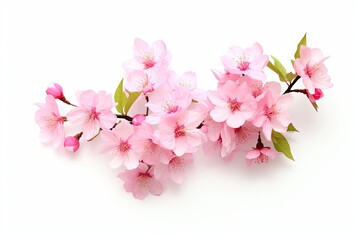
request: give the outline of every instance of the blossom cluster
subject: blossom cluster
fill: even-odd
[[[246,49],[236,46],[231,47],[228,54],[220,58],[224,69],[212,71],[218,83],[216,90],[206,91],[197,88],[195,72],[177,73],[170,68],[171,56],[163,41],[157,41],[150,45],[139,38],[134,40],[133,58],[123,64],[125,73],[113,96],[105,91],[96,92],[92,90],[81,91],[76,94],[77,104],[72,103],[66,98],[62,87],[56,83],[47,88],[45,103],[37,104],[39,108],[35,115],[35,119],[40,128],[40,141],[46,143],[50,143],[56,148],[62,146],[75,153],[80,147],[80,142],[91,141],[97,137],[101,139],[101,152],[109,161],[109,167],[116,169],[122,169],[119,176],[124,182],[125,191],[132,193],[135,198],[141,199],[150,194],[161,195],[165,181],[171,181],[178,184],[184,180],[184,170],[195,160],[193,155],[201,145],[206,155],[215,155],[227,161],[240,151],[244,152],[247,165],[266,163],[280,153],[293,160],[289,144],[284,135],[287,131],[297,131],[293,124],[288,110],[293,100],[292,93],[301,93],[310,101],[317,111],[317,101],[324,96],[323,90],[332,86],[324,62],[326,58],[319,49],[306,47],[306,34],[299,43],[292,62],[294,72],[288,72],[278,59],[273,57],[273,64],[263,52],[261,45],[257,43]],[[268,81],[264,70],[267,66],[277,74],[280,81]],[[145,103],[140,112],[130,117],[129,112],[134,103],[141,101]],[[62,102],[73,108],[65,114],[60,114],[57,103]],[[68,136],[65,124],[78,131],[74,136]],[[292,87],[302,78],[304,89],[298,89]],[[282,90],[281,83],[285,84],[286,89]]]

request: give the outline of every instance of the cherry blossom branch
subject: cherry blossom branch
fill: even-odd
[[[132,122],[133,118],[127,115],[115,114],[117,118],[125,119],[126,120],[130,122]]]
[[[292,88],[301,77],[302,76],[297,76],[290,84],[289,86],[288,84],[288,87],[283,94],[283,95],[289,93],[290,93]]]

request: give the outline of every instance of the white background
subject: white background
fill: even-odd
[[[337,239],[355,239],[359,234],[355,227],[359,227],[359,175],[358,116],[359,75],[355,64],[358,27],[355,17],[359,10],[354,1],[215,1],[177,1],[15,1],[1,1],[1,61],[0,78],[1,101],[0,218],[0,239],[77,239],[81,237],[111,239],[121,239],[142,237],[163,239],[180,238],[185,235],[203,237],[210,236],[239,239],[286,237],[290,239],[317,237],[333,237]],[[266,165],[247,169],[241,156],[227,165],[218,159],[205,157],[201,151],[197,152],[195,164],[187,172],[185,181],[181,186],[167,185],[161,197],[150,196],[140,202],[123,190],[121,181],[116,178],[117,172],[107,167],[108,157],[99,154],[97,141],[85,145],[75,155],[40,144],[38,138],[39,129],[34,121],[35,103],[44,101],[46,87],[52,82],[61,83],[68,98],[73,100],[75,91],[88,89],[114,91],[123,73],[122,63],[131,57],[133,40],[137,36],[149,42],[159,39],[164,40],[173,57],[172,67],[180,73],[189,70],[197,72],[200,88],[215,89],[216,81],[210,72],[210,68],[221,68],[219,57],[232,45],[249,46],[256,42],[261,43],[266,54],[273,54],[289,66],[297,43],[306,31],[308,35],[308,46],[321,48],[330,57],[327,64],[334,86],[319,103],[319,113],[315,112],[304,97],[298,95],[291,111],[294,123],[301,133],[289,136],[296,162],[280,157]],[[267,69],[270,80],[276,78]]]

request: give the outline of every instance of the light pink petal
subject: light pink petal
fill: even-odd
[[[82,126],[83,133],[83,137],[87,140],[89,140],[99,133],[100,128],[100,124],[98,120],[95,119],[95,120],[87,122]]]
[[[204,135],[200,130],[196,129],[191,132],[187,132],[186,136],[186,140],[189,145],[193,147],[198,147],[202,142],[205,136]]]
[[[152,45],[154,56],[156,60],[160,60],[161,58],[165,56],[166,52],[166,47],[163,41],[159,40],[155,42]]]
[[[128,153],[123,155],[122,157],[124,161],[124,166],[127,168],[125,169],[131,170],[137,168],[139,165],[139,158],[138,154],[133,151],[134,150],[129,150]]]
[[[85,109],[82,107],[76,107],[76,108],[67,113],[67,115],[66,116],[68,121],[75,124],[84,124],[90,113]]]
[[[216,106],[212,111],[211,109],[210,115],[215,122],[223,122],[230,117],[231,114],[229,109],[227,108],[229,107],[220,107]]]
[[[260,150],[254,149],[255,150],[251,150],[247,152],[246,157],[248,159],[255,159],[260,156],[261,153]]]
[[[105,111],[107,112],[102,112],[99,116],[100,125],[102,129],[108,129],[113,128],[117,118],[116,117],[111,111]]]
[[[151,51],[150,46],[144,41],[141,39],[137,38],[134,40],[134,44],[133,51],[135,59],[139,62],[142,62],[142,57],[144,53],[152,52]]]
[[[167,164],[159,163],[154,166],[154,175],[156,179],[163,179],[168,178],[168,166]]]
[[[116,131],[120,134],[121,138],[121,139],[126,140],[130,138],[134,133],[134,129],[133,125],[132,125],[128,122],[124,120],[125,121],[122,121],[115,127]]]
[[[259,80],[264,81],[266,80],[266,76],[264,72],[259,70],[250,70],[247,75],[252,78],[255,79]]]
[[[243,113],[239,111],[237,111],[235,112],[229,116],[229,117],[226,121],[227,125],[233,128],[237,128],[243,125],[245,121],[244,116],[243,118]]]
[[[114,101],[111,95],[106,93],[105,91],[100,91],[97,93],[99,100],[98,104],[97,102],[96,108],[97,112],[106,111],[110,111],[115,105]]]
[[[78,100],[79,104],[87,110],[91,110],[94,106],[95,107],[98,102],[98,98],[96,93],[95,92],[91,90],[86,90],[88,91],[79,92],[77,98],[78,96]]]
[[[290,105],[293,101],[293,96],[290,94],[285,94],[281,96],[276,103],[276,105],[279,109],[280,107],[280,111],[285,111]]]
[[[169,167],[169,178],[174,182],[178,184],[181,184],[183,181],[183,177],[184,179],[183,175],[184,175],[182,167],[179,167],[171,165]]]
[[[110,168],[115,169],[116,169],[122,166],[123,165],[123,161],[117,154],[109,163]]]
[[[174,153],[178,156],[180,156],[184,155],[184,154],[189,148],[188,144],[185,137],[180,137],[176,139],[176,142],[174,150],[173,148]]]
[[[275,151],[270,148],[263,148],[262,150],[261,148],[261,153],[269,157],[269,159],[274,159],[277,154]]]
[[[267,120],[267,122],[266,120],[262,127],[262,130],[264,135],[268,141],[271,141],[272,127],[270,123],[271,122]]]
[[[163,190],[161,183],[155,179],[152,179],[151,183],[150,184],[150,190],[149,188],[150,193],[156,196],[162,195],[160,194],[164,191]]]
[[[223,107],[227,106],[227,102],[222,99],[219,95],[218,92],[214,91],[209,91],[208,93],[208,97],[212,104],[213,104],[217,106]]]

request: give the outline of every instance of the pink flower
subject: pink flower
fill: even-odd
[[[301,46],[300,51],[300,58],[296,59],[294,63],[294,68],[297,74],[301,77],[306,88],[311,94],[315,94],[315,88],[323,89],[332,87],[334,85],[330,82],[330,78],[327,72],[327,68],[323,63],[327,58],[324,57],[322,51],[316,48],[312,49],[305,46]]]
[[[236,145],[237,148],[253,139],[255,139],[259,131],[259,130],[257,127],[253,126],[253,124],[247,121],[243,125],[238,128],[235,128],[234,131],[234,141]]]
[[[92,139],[99,132],[100,128],[105,129],[109,129],[113,127],[116,121],[116,117],[111,111],[115,104],[111,95],[107,94],[103,91],[96,93],[91,90],[87,90],[89,91],[80,92],[77,97],[80,105],[71,111],[67,114],[67,118],[69,122],[80,125],[85,139],[88,140]]]
[[[79,140],[77,136],[68,136],[70,137],[66,137],[64,141],[64,147],[70,151],[72,152],[76,152],[79,149],[80,145]]]
[[[145,121],[146,117],[144,114],[138,114],[134,115],[134,116],[132,120],[132,124],[135,126],[140,126],[142,123],[143,122]]]
[[[153,167],[148,167],[145,163],[140,163],[136,169],[131,170],[127,170],[124,172],[119,174],[119,176],[124,182],[124,187],[127,192],[131,192],[136,199],[142,199],[146,197],[150,193],[157,196],[161,195],[163,189],[161,183],[154,178],[153,171]]]
[[[132,143],[133,149],[135,149],[142,153],[139,158],[144,162],[150,165],[154,165],[159,163],[164,162],[168,163],[171,158],[173,154],[171,150],[165,149],[160,146],[160,142],[154,135],[154,131],[153,126],[145,122],[140,126],[135,128],[135,133],[132,139],[133,145]]]
[[[207,135],[208,141],[203,144],[203,149],[205,154],[210,156],[213,155],[218,155],[222,158],[226,158],[228,160],[232,159],[227,157],[231,154],[235,148],[234,134],[234,130],[228,126],[224,123],[220,123],[213,121],[209,116],[204,120],[204,124],[208,129]]]
[[[133,49],[134,53],[134,60],[130,60],[124,64],[124,68],[128,70],[149,70],[147,69],[166,67],[168,66],[171,60],[171,55],[167,50],[165,44],[160,40],[153,43],[151,48],[147,43],[137,37],[134,41],[134,45]]]
[[[64,132],[64,117],[61,116],[58,110],[58,107],[54,98],[52,95],[47,95],[45,103],[37,104],[40,109],[38,109],[35,115],[35,120],[41,129],[40,134],[40,141],[44,143],[52,143],[53,147],[59,147],[63,142],[65,133]]]
[[[205,135],[201,130],[197,128],[203,120],[203,114],[197,112],[191,111],[183,111],[179,113],[168,117],[164,117],[159,125],[159,130],[155,131],[155,135],[160,141],[162,146],[169,150],[173,150],[177,156],[181,156],[187,152],[195,152],[204,139]]]
[[[253,117],[257,107],[255,100],[249,93],[250,92],[248,88],[246,83],[243,83],[239,86],[235,83],[231,81],[228,81],[218,91],[210,91],[208,95],[209,100],[216,106],[210,111],[210,115],[214,121],[218,122],[222,122],[226,121],[227,125],[233,128],[237,128],[244,124],[245,121]]]
[[[256,127],[262,127],[262,131],[264,134],[267,140],[271,140],[272,129],[279,132],[286,132],[288,126],[291,122],[290,116],[286,111],[289,106],[293,101],[293,97],[289,94],[282,95],[275,97],[269,90],[266,95],[260,102],[258,107],[258,111],[252,122]]]
[[[158,88],[156,92],[153,93],[149,99],[149,102],[145,105],[151,110],[151,114],[147,118],[147,122],[152,124],[156,124],[160,123],[161,116],[169,116],[175,114],[188,107],[191,103],[192,99],[189,91],[184,91],[178,88],[173,90],[166,83],[164,85]]]
[[[276,155],[276,152],[270,148],[268,147],[264,147],[260,149],[256,148],[253,148],[253,150],[248,151],[246,155],[246,161],[248,166],[252,166],[255,163],[261,164],[266,163],[270,160],[274,159]]]
[[[143,71],[139,70],[135,70],[128,74],[128,75],[126,79],[125,86],[126,90],[130,91],[131,92],[141,92],[146,96],[153,92],[153,91],[165,81],[167,77],[167,73],[162,71],[149,74]]]
[[[227,71],[233,74],[246,75],[252,78],[264,81],[266,77],[263,70],[266,66],[269,58],[265,55],[263,55],[263,50],[261,46],[256,42],[251,48],[246,48],[245,50],[239,47],[235,46],[231,47],[230,50],[229,55],[223,56],[221,59],[224,66]]]
[[[315,92],[314,94],[310,94],[310,93],[307,89],[306,92],[307,96],[311,102],[315,103],[317,99],[318,100],[321,99],[324,95],[321,89],[315,88]]]
[[[165,179],[169,178],[170,179],[174,182],[180,184],[184,181],[183,180],[184,170],[186,166],[193,162],[193,154],[191,154],[187,153],[180,157],[175,155],[171,158],[169,162],[165,164],[164,163],[160,163],[154,166],[154,174],[157,179]]]
[[[119,168],[123,163],[126,169],[134,169],[138,167],[139,163],[139,158],[140,154],[138,153],[143,150],[133,146],[135,142],[134,141],[133,136],[134,132],[134,128],[131,124],[126,121],[121,121],[116,127],[110,131],[111,130],[105,130],[101,132],[101,136],[103,141],[102,153],[111,153],[114,157],[110,164],[110,168]]]
[[[218,81],[218,86],[220,86],[220,87],[226,83],[228,81],[237,81],[241,75],[239,74],[233,74],[227,71],[223,72],[215,70],[212,70],[212,72],[215,77]]]
[[[49,95],[51,95],[56,99],[65,99],[63,92],[63,90],[61,86],[59,84],[55,83],[54,82],[53,86],[51,86],[46,89],[46,93]]]
[[[191,99],[193,99],[197,101],[202,101],[206,99],[206,91],[197,88],[196,74],[193,72],[184,72],[181,76],[179,76],[174,72],[173,72],[169,75],[168,82],[172,89],[179,92],[183,92],[184,94],[182,95],[186,95],[188,92],[189,94]]]

